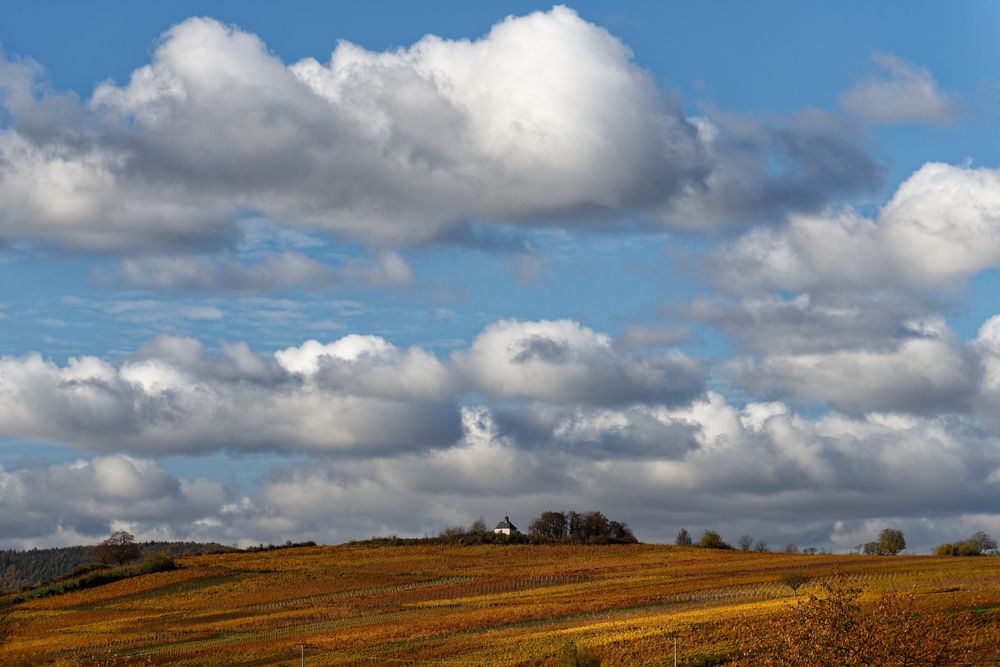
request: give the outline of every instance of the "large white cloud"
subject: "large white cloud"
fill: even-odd
[[[868,329],[852,320],[868,311],[863,307],[848,317],[850,326],[838,331],[836,317],[832,323],[833,331],[813,342],[789,339],[782,323],[749,335],[762,337],[770,333],[775,340],[757,345],[756,356],[729,361],[728,366],[738,380],[757,395],[770,395],[809,401],[825,401],[839,409],[853,413],[880,411],[915,414],[958,414],[975,416],[989,429],[1000,423],[997,416],[1000,405],[1000,316],[993,316],[983,323],[974,339],[963,342],[939,315],[904,321],[897,331],[888,326],[897,313],[890,314],[888,323],[876,322]],[[746,317],[733,317],[732,326],[738,326]],[[760,325],[750,322],[747,326],[751,329]],[[805,322],[807,334],[811,325]]]
[[[888,349],[839,349],[820,352],[792,354],[773,353],[742,364],[739,371],[743,381],[754,391],[813,400],[825,400],[842,409],[853,411],[901,411],[919,413],[950,411],[966,412],[971,409],[971,400],[980,389],[980,368],[977,356],[963,345],[941,320],[911,323],[911,335]]]
[[[697,320],[718,326],[756,357],[732,363],[745,386],[756,392],[808,400],[822,400],[849,411],[885,410],[938,413],[952,411],[990,416],[988,393],[991,346],[981,341],[965,344],[945,324],[944,316],[955,311],[948,301],[969,278],[1000,264],[1000,169],[927,163],[906,179],[872,219],[849,209],[808,216],[792,216],[784,227],[755,230],[713,252],[708,270],[720,286],[737,297],[697,300],[683,311]]]
[[[906,179],[872,221],[849,209],[820,215],[792,216],[784,227],[756,229],[715,252],[711,270],[721,286],[736,291],[775,289],[801,291],[855,288],[946,289],[986,269],[1000,266],[1000,170],[928,162]]]
[[[0,358],[0,431],[13,436],[62,442],[92,450],[170,453],[198,453],[215,449],[299,451],[354,453],[441,446],[454,440],[459,433],[457,409],[440,386],[447,374],[433,357],[419,350],[399,351],[386,343],[381,357],[365,356],[324,364],[322,375],[291,372],[275,360],[255,354],[244,344],[224,345],[218,357],[209,356],[196,340],[162,337],[117,367],[95,357],[72,358],[62,367],[37,355]]]
[[[683,402],[700,393],[704,382],[704,372],[698,363],[676,350],[658,355],[641,356],[621,351],[610,337],[568,320],[525,322],[506,320],[491,324],[474,340],[469,349],[458,354],[459,362],[475,383],[489,393],[504,397],[523,397],[548,401],[617,404],[645,401]]]
[[[191,18],[170,29],[157,44],[150,63],[133,71],[128,84],[103,83],[83,102],[38,84],[39,69],[12,61],[0,62],[0,102],[12,119],[0,135],[0,238],[39,240],[98,250],[185,248],[232,244],[237,213],[254,209],[285,223],[314,225],[375,243],[420,242],[455,234],[470,221],[580,223],[642,210],[671,224],[695,229],[729,220],[757,219],[773,211],[816,207],[837,193],[869,189],[879,181],[880,169],[849,131],[812,116],[769,125],[736,116],[688,119],[675,98],[662,92],[616,37],[560,5],[550,11],[505,19],[476,40],[450,40],[429,36],[408,47],[376,53],[342,41],[326,63],[309,58],[287,66],[256,36],[207,18]],[[779,172],[766,167],[775,161],[787,166]]]
[[[280,365],[289,372],[314,381],[321,386],[360,396],[365,395],[413,400],[446,400],[454,396],[459,387],[455,373],[430,352],[414,347],[403,351],[378,336],[348,335],[326,345],[314,340],[307,341],[300,346],[277,351],[275,357]]]

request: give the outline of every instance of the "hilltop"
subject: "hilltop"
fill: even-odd
[[[418,544],[399,546],[371,543],[177,557],[178,569],[134,577],[99,587],[26,601],[15,608],[16,632],[2,657],[5,664],[74,663],[92,655],[102,664],[299,664],[303,649],[309,665],[369,665],[422,659],[443,664],[553,664],[570,647],[598,658],[606,664],[672,664],[673,637],[677,634],[681,665],[722,664],[738,650],[734,627],[749,622],[766,634],[769,620],[785,612],[789,602],[823,592],[823,583],[839,582],[862,588],[861,601],[871,605],[883,591],[910,592],[922,611],[971,611],[976,621],[964,627],[959,641],[986,649],[1000,632],[1000,559],[917,556],[801,555],[724,551],[656,545],[466,545]],[[785,580],[789,572],[805,578],[795,594]]]

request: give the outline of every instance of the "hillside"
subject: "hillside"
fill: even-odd
[[[307,665],[376,665],[418,660],[431,664],[552,664],[568,640],[600,657],[602,664],[672,664],[673,635],[677,634],[681,665],[712,665],[734,654],[733,623],[740,618],[766,632],[769,618],[783,611],[795,595],[780,579],[789,572],[803,572],[811,578],[798,592],[799,600],[833,577],[860,586],[869,602],[885,591],[913,591],[917,605],[926,610],[975,609],[975,622],[964,628],[960,641],[988,648],[1000,634],[1000,558],[875,557],[852,555],[796,555],[730,552],[651,545],[483,545],[469,546],[356,544],[182,557],[177,570],[138,577],[87,590],[29,601],[16,607],[17,630],[0,660],[5,664],[93,664],[208,664],[299,665],[303,643]]]
[[[41,549],[33,549],[25,551],[6,550],[0,551],[0,593],[15,591],[21,588],[60,577],[77,567],[92,563],[95,558],[95,546],[76,546],[72,547]],[[174,542],[146,542],[139,544],[142,555],[161,553],[171,556],[176,556],[232,549],[216,543]]]

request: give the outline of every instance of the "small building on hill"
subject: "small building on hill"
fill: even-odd
[[[504,520],[498,523],[494,530],[494,533],[507,535],[511,535],[518,532],[518,529],[509,521],[509,516],[505,515]]]

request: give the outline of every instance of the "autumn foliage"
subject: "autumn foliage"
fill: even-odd
[[[976,628],[970,613],[949,613],[919,608],[916,593],[883,593],[870,605],[862,604],[862,588],[848,583],[836,581],[822,585],[820,594],[812,594],[783,613],[765,622],[743,623],[740,629],[740,660],[734,664],[772,666],[810,665],[817,667],[845,667],[878,665],[886,667],[929,665],[958,665],[973,660],[977,651],[962,639]]]
[[[540,544],[358,544],[176,557],[176,570],[125,565],[136,575],[88,588],[65,582],[52,594],[25,599],[14,606],[14,633],[0,650],[0,664],[243,665],[299,664],[303,644],[308,665],[456,664],[517,666],[570,664],[672,665],[674,635],[678,637],[680,665],[755,664],[918,664],[894,661],[903,647],[915,645],[914,660],[938,654],[951,661],[966,651],[990,656],[1000,632],[1000,580],[997,559],[918,556],[809,555],[636,544],[601,545],[555,542]],[[783,576],[789,572],[810,577],[793,593]],[[826,648],[809,653],[811,643]],[[862,640],[845,642],[854,633]]]

